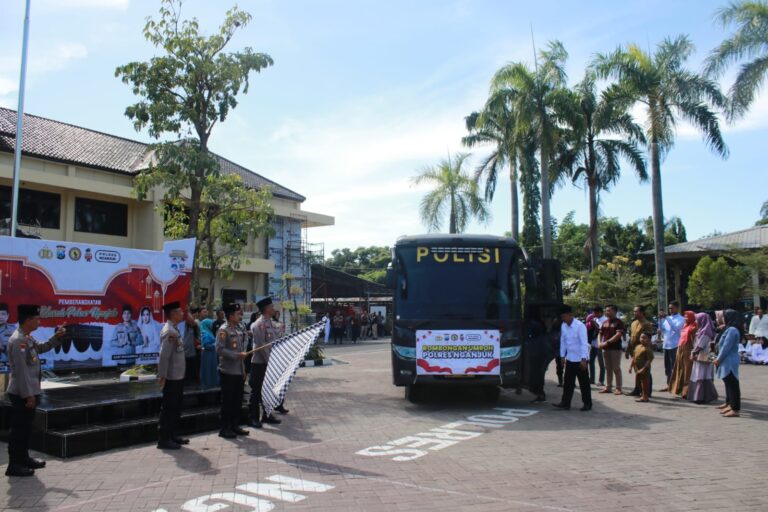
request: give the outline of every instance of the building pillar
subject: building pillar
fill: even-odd
[[[673,268],[674,294],[675,300],[682,304],[682,295],[681,291],[682,283],[681,285],[682,277],[682,272],[679,266],[675,265]]]
[[[759,275],[758,271],[755,269],[751,269],[751,275],[753,291],[753,309],[762,306],[761,301],[760,293],[759,292],[760,288]]]

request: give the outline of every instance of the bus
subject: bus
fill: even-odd
[[[531,374],[526,355],[535,351],[534,343],[546,343],[546,336],[530,336],[532,325],[555,327],[558,310],[562,304],[561,268],[556,260],[533,259],[511,238],[481,235],[426,234],[399,238],[392,250],[392,260],[387,271],[387,284],[393,291],[391,358],[394,385],[405,388],[405,398],[413,402],[421,402],[430,386],[449,385],[481,386],[489,399],[496,400],[502,388],[513,388],[520,392],[528,383]]]

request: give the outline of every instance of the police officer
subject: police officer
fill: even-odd
[[[179,302],[173,302],[162,306],[167,320],[162,329],[160,336],[161,341],[158,364],[158,382],[162,390],[162,401],[158,428],[159,436],[157,449],[179,449],[182,445],[189,444],[189,439],[181,438],[176,433],[180,417],[183,398],[183,387],[186,364],[184,344],[178,329],[179,323],[183,321],[184,315]]]
[[[240,417],[243,398],[243,392],[245,375],[244,360],[246,356],[245,347],[245,332],[239,328],[243,314],[239,304],[234,303],[225,305],[223,309],[226,321],[218,330],[216,342],[216,351],[219,357],[219,366],[221,394],[222,398],[221,415],[221,429],[218,436],[225,438],[233,438],[239,435],[249,435],[247,430],[240,428]]]
[[[143,340],[140,329],[137,322],[132,319],[132,307],[129,305],[124,305],[122,309],[122,323],[115,327],[112,338],[110,342],[111,347],[116,348],[114,354],[125,356],[136,355],[136,346],[143,344]],[[121,358],[117,359],[117,365],[132,365],[136,362],[135,358]]]
[[[10,432],[8,442],[9,463],[6,472],[6,476],[32,476],[35,469],[45,468],[45,461],[32,458],[28,454],[29,439],[36,408],[41,392],[41,363],[38,355],[60,345],[65,331],[64,327],[58,327],[50,340],[44,343],[37,342],[31,335],[39,326],[40,307],[35,305],[18,305],[18,327],[10,338],[8,346],[8,356],[10,368],[10,379],[7,394],[11,402]]]
[[[249,383],[251,390],[249,403],[250,425],[262,429],[262,423],[275,424],[280,424],[281,420],[274,418],[272,414],[266,415],[262,413],[262,389],[271,350],[271,344],[280,337],[280,330],[273,320],[274,308],[272,299],[268,297],[256,303],[261,315],[251,326],[254,352],[251,361]],[[281,404],[276,410],[283,408]]]
[[[0,361],[4,362],[7,361],[7,349],[10,338],[16,330],[14,325],[8,322],[10,312],[6,303],[0,303]]]

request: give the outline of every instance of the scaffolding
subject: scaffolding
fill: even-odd
[[[324,260],[324,244],[320,243],[311,244],[307,242],[307,218],[300,214],[295,214],[289,217],[276,217],[273,221],[274,236],[268,240],[268,257],[275,263],[275,270],[269,277],[267,294],[285,301],[290,294],[297,304],[309,306],[311,302],[311,264],[320,263]],[[292,289],[288,290],[284,276],[289,273],[292,277],[290,285]]]

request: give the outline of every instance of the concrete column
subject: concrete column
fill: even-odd
[[[681,285],[682,272],[679,266],[675,265],[673,268],[674,293],[675,300],[682,304],[682,296],[681,289],[682,283]]]
[[[762,306],[759,291],[759,274],[756,269],[752,269],[751,274],[753,290],[753,308],[756,308]]]

